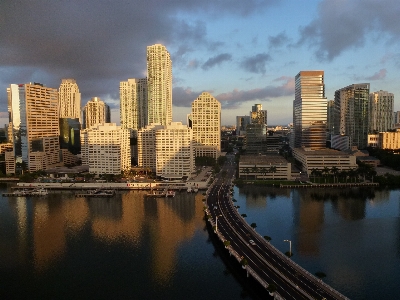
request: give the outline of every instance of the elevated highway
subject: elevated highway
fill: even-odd
[[[214,231],[225,245],[230,254],[234,256],[246,271],[248,276],[252,276],[263,286],[269,291],[273,285],[276,289],[273,294],[274,298],[279,299],[348,299],[337,291],[314,276],[298,265],[289,258],[274,247],[249,226],[242,216],[238,213],[237,209],[234,205],[231,194],[233,189],[232,180],[234,177],[235,171],[234,156],[227,156],[228,158],[220,173],[216,177],[213,183],[207,191],[207,195],[205,201],[205,210],[206,216],[213,227]]]

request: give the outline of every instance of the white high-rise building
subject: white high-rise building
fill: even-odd
[[[166,125],[172,123],[172,62],[170,58],[170,55],[165,46],[158,44],[147,47],[147,62],[148,84],[148,117],[147,124],[158,123],[162,125]]]
[[[129,79],[125,81],[120,82],[120,115],[121,127],[128,129],[137,130],[146,126],[147,124],[147,78],[143,78],[141,79]]]
[[[106,123],[108,121],[106,117],[107,111],[107,107],[103,101],[98,97],[94,97],[89,101],[88,101],[84,108],[83,113],[83,128],[90,128],[91,126],[95,126],[97,125]]]
[[[114,123],[104,123],[85,129],[81,131],[81,145],[82,165],[89,165],[89,172],[97,174],[110,174],[119,175],[123,171],[129,170],[131,165],[130,160],[130,133],[128,129],[123,129]]]
[[[195,153],[195,157],[204,156],[212,157],[216,159],[220,156],[221,146],[221,105],[219,101],[207,92],[203,92],[197,99],[192,102],[192,110],[191,115]]]
[[[394,94],[389,92],[380,90],[376,92],[370,93],[369,97],[370,101],[370,111],[369,132],[372,133],[385,132],[394,128],[394,121],[393,117],[394,105]]]
[[[58,100],[59,104],[59,118],[65,118],[78,119],[81,123],[81,94],[75,79],[63,79],[59,88]]]
[[[10,125],[12,128],[12,138],[9,139],[14,145],[15,162],[25,162],[31,172],[39,170],[44,170],[55,166],[60,162],[59,155],[59,122],[58,93],[57,89],[45,87],[39,83],[30,83],[28,84],[11,84],[7,90],[8,98],[8,105],[10,120]]]
[[[188,176],[194,171],[194,167],[193,130],[180,122],[172,122],[168,125],[152,124],[147,126],[138,131],[138,165],[145,168],[150,168],[158,176],[167,177]]]

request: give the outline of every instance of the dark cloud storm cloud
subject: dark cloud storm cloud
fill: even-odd
[[[316,47],[316,55],[321,60],[332,60],[346,50],[363,46],[369,33],[378,33],[378,35],[386,39],[385,34],[389,35],[389,41],[394,42],[400,38],[400,6],[396,1],[390,0],[367,0],[339,1],[323,0],[319,5],[318,14],[317,18],[311,21],[307,26],[300,28],[301,37],[297,44],[308,44],[312,47]]]
[[[271,60],[271,58],[269,54],[263,53],[261,53],[251,57],[244,58],[240,64],[241,67],[245,70],[253,73],[264,74],[266,73],[266,63]]]
[[[285,32],[282,32],[275,36],[269,36],[268,39],[269,47],[272,48],[278,48],[283,46],[289,42],[289,39]]]
[[[354,76],[354,79],[357,80],[366,80],[370,81],[381,80],[385,78],[386,78],[387,72],[387,70],[385,69],[380,69],[379,71],[374,73],[373,75],[365,77]]]
[[[230,61],[232,59],[232,55],[227,53],[224,53],[210,58],[202,65],[202,69],[207,70],[226,61]]]
[[[81,91],[83,104],[93,96],[118,99],[119,81],[134,77],[144,78],[146,69],[146,46],[161,42],[168,47],[172,45],[179,51],[173,59],[183,56],[193,49],[183,45],[202,45],[206,48],[218,48],[222,43],[218,41],[213,41],[208,38],[204,20],[183,21],[182,14],[206,13],[207,16],[230,14],[238,16],[247,16],[263,8],[276,4],[277,0],[260,1],[256,0],[223,0],[219,1],[207,0],[202,1],[188,0],[140,0],[124,1],[90,0],[85,1],[77,0],[62,1],[46,0],[1,0],[0,5],[0,91],[0,111],[6,111],[6,88],[9,84],[34,81],[43,83],[47,86],[58,88],[62,78],[76,78]]]

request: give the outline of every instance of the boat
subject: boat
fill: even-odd
[[[166,192],[164,191],[159,191],[156,190],[152,191],[150,193],[146,194],[147,197],[151,197],[155,198],[160,197],[166,197]]]
[[[113,197],[115,194],[115,190],[97,189],[96,190],[87,192],[88,193],[78,193],[74,195],[77,197]]]
[[[42,188],[37,188],[39,189],[35,189],[32,191],[28,193],[32,195],[30,196],[43,196],[48,195],[48,191],[46,189]]]
[[[187,190],[188,194],[189,193],[193,192],[192,188],[190,187],[188,187]]]
[[[168,190],[166,193],[166,197],[175,197],[175,191],[171,190]]]
[[[198,191],[198,188],[194,188],[193,191],[195,193],[199,192]]]

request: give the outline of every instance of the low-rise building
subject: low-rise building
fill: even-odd
[[[272,179],[287,180],[291,180],[291,163],[287,161],[284,157],[277,155],[244,155],[240,157],[239,166],[239,178],[243,179],[266,180]]]
[[[379,135],[379,140],[378,142],[379,148],[384,149],[400,149],[400,129],[396,129],[396,131],[394,132],[380,132]]]
[[[293,151],[293,156],[301,165],[301,171],[306,173],[310,176],[312,169],[318,170],[322,170],[326,167],[332,169],[330,168],[336,167],[338,171],[353,169],[357,168],[356,160],[356,156],[346,153],[342,151],[330,149],[326,149],[312,150],[308,148],[294,148]]]

